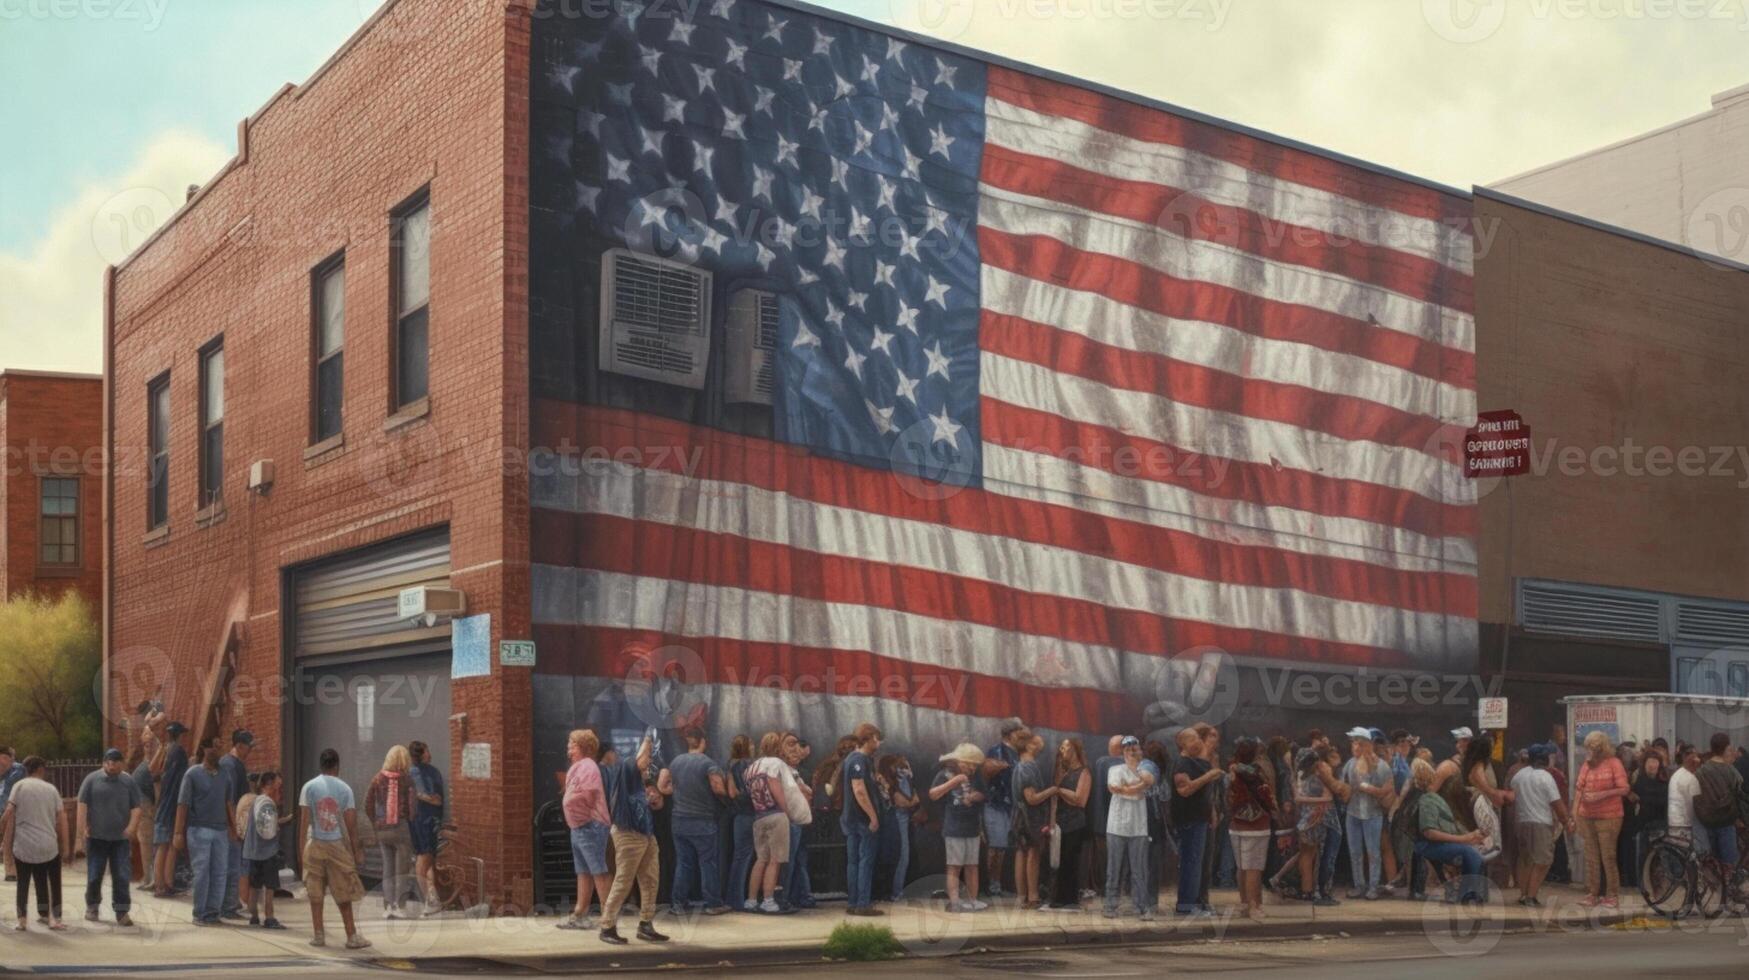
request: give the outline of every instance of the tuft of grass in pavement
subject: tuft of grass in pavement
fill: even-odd
[[[902,946],[890,928],[880,925],[843,923],[835,927],[826,941],[823,952],[829,958],[853,961],[870,961],[894,958],[902,953]]]

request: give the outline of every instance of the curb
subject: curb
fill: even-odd
[[[900,958],[921,961],[994,953],[1035,952],[1057,948],[1098,945],[1106,947],[1164,946],[1414,934],[1425,935],[1426,915],[1339,922],[1295,921],[1252,923],[1241,920],[1219,920],[1207,924],[1171,923],[1151,928],[1136,926],[1118,932],[1083,928],[1033,931],[971,937],[957,950],[907,954]],[[609,951],[560,956],[481,956],[367,960],[371,965],[389,969],[435,974],[476,974],[486,970],[515,972],[526,975],[618,973],[632,971],[708,969],[719,970],[810,966],[815,968],[832,962],[821,956],[819,941],[722,949],[679,945],[631,947]],[[1606,915],[1592,915],[1579,922],[1507,917],[1498,921],[1500,935],[1559,930],[1612,928],[1642,918],[1644,913],[1616,912]]]

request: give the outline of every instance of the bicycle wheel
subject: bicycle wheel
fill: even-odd
[[[1694,872],[1694,887],[1692,893],[1692,905],[1696,913],[1707,918],[1717,917],[1727,909],[1727,882],[1719,864],[1712,860],[1702,860]]]
[[[1687,850],[1679,845],[1665,841],[1658,841],[1651,846],[1641,869],[1640,884],[1642,895],[1649,908],[1659,914],[1673,918],[1683,915],[1690,910],[1692,883],[1690,856]]]
[[[1732,871],[1726,895],[1726,910],[1732,914],[1740,916],[1749,915],[1749,868],[1739,866]]]

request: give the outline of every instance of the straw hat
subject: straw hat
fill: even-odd
[[[984,764],[986,754],[975,744],[966,742],[958,745],[955,749],[939,758],[940,763],[953,762],[970,764],[975,766]]]

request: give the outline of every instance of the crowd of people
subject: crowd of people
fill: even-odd
[[[815,906],[805,849],[810,832],[832,820],[843,839],[848,916],[875,917],[924,878],[917,830],[939,827],[947,912],[976,913],[1011,894],[1021,908],[1079,913],[1093,899],[1106,917],[1120,917],[1125,896],[1141,921],[1154,920],[1163,882],[1175,880],[1174,914],[1211,916],[1210,886],[1236,885],[1241,915],[1263,918],[1265,897],[1333,906],[1340,854],[1348,854],[1348,899],[1377,900],[1401,889],[1422,900],[1436,877],[1447,903],[1480,903],[1492,883],[1517,888],[1521,905],[1538,906],[1543,885],[1585,867],[1586,906],[1616,907],[1624,868],[1631,874],[1650,839],[1669,832],[1735,865],[1748,762],[1721,732],[1707,746],[1611,744],[1604,732],[1590,731],[1569,788],[1562,730],[1500,764],[1490,735],[1453,729],[1454,753],[1440,760],[1410,732],[1355,726],[1337,742],[1315,728],[1300,739],[1239,737],[1224,761],[1221,731],[1204,723],[1181,729],[1170,745],[1120,733],[1092,760],[1078,737],[1049,742],[1018,719],[1008,719],[987,749],[967,741],[938,758],[926,782],[915,777],[910,756],[884,751],[881,729],[861,723],[806,777],[809,743],[788,730],[736,736],[719,762],[699,728],[682,732],[686,751],[662,761],[655,731],[624,753],[586,728],[569,733],[561,802],[576,880],[576,902],[557,925],[624,945],[619,919],[637,889],[637,939],[664,942],[655,922],[666,869],[671,912],[785,914]],[[19,762],[0,747],[0,839],[8,880],[17,880],[17,930],[28,930],[27,899],[34,888],[40,922],[61,930],[60,863],[80,853],[87,858],[86,918],[98,922],[106,875],[116,922],[129,927],[131,843],[147,860],[142,885],[163,898],[179,894],[179,858],[187,858],[194,922],[205,927],[233,920],[273,930],[282,862],[282,782],[277,771],[246,769],[254,738],[246,729],[200,746],[193,761],[182,745],[187,729],[143,707],[147,736],[131,769],[117,748],[82,783],[72,827],[36,756]],[[434,871],[445,786],[423,743],[392,747],[362,797],[380,859],[382,900],[391,919],[436,911]],[[312,914],[313,945],[325,945],[324,901],[333,898],[352,949],[368,947],[355,919],[364,853],[353,789],[339,777],[339,754],[329,748],[296,798],[296,839]],[[664,869],[655,813],[666,809],[673,866]]]

